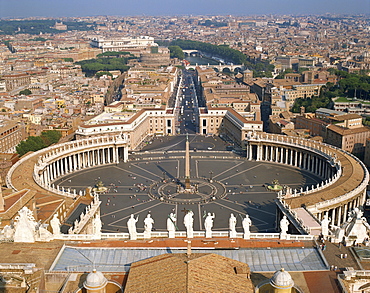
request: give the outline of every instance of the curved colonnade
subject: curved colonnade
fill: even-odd
[[[310,188],[295,190],[286,189],[278,194],[278,206],[295,217],[297,222],[305,226],[294,211],[303,207],[319,223],[326,212],[331,219],[331,224],[339,226],[346,221],[348,212],[364,203],[366,196],[366,189],[369,179],[369,174],[363,163],[351,154],[332,146],[304,139],[272,134],[261,133],[249,135],[244,142],[246,148],[248,160],[264,161],[273,163],[284,164],[305,170],[322,178],[322,182]],[[78,195],[84,195],[83,191],[69,190],[54,186],[53,182],[62,176],[84,169],[109,164],[117,164],[120,160],[128,161],[128,146],[127,139],[122,136],[103,136],[55,145],[33,153],[24,157],[11,168],[6,179],[7,186],[15,191],[35,185],[39,189],[66,197],[74,198]],[[18,181],[21,173],[27,186],[23,187]],[[310,234],[309,229],[303,229],[306,233]]]
[[[21,169],[29,163],[32,168],[32,175],[26,172],[23,180],[31,180],[30,175],[38,186],[48,191],[62,196],[75,198],[78,195],[84,195],[85,191],[79,191],[68,189],[54,185],[53,182],[64,175],[72,173],[82,169],[91,168],[102,165],[113,164],[118,164],[120,160],[128,161],[128,146],[127,139],[122,136],[101,136],[60,144],[43,149],[26,156],[13,165],[7,175],[6,181],[7,187],[15,191],[21,189],[15,183],[20,176],[15,176],[16,170]]]
[[[279,199],[282,204],[278,204],[280,208],[285,208],[291,215],[296,216],[296,210],[303,208],[320,223],[325,213],[327,213],[331,219],[331,224],[335,226],[339,226],[344,223],[347,219],[348,212],[355,208],[363,205],[366,199],[366,189],[369,179],[369,174],[367,169],[363,163],[357,158],[351,154],[333,146],[322,143],[304,139],[264,133],[250,135],[245,141],[245,144],[248,160],[264,161],[289,165],[312,173],[322,178],[322,182],[310,188],[295,190],[286,189],[278,194]],[[302,221],[296,218],[301,225]],[[309,233],[308,228],[304,230]]]

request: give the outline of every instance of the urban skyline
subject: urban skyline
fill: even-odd
[[[369,0],[351,3],[324,1],[299,2],[262,0],[256,3],[234,0],[227,2],[202,0],[198,3],[173,1],[100,2],[43,0],[11,2],[0,0],[0,256],[0,291],[47,293],[211,292],[288,293],[347,292],[358,293],[370,288],[370,220],[370,23]]]
[[[154,16],[173,15],[229,15],[227,14],[242,15],[281,14],[324,14],[328,13],[341,14],[366,14],[370,12],[370,0],[357,0],[349,2],[344,0],[336,1],[319,1],[317,0],[307,1],[303,3],[289,0],[278,1],[268,0],[261,1],[257,3],[252,1],[234,0],[228,2],[217,0],[205,0],[200,2],[192,0],[184,1],[176,1],[166,0],[159,2],[155,1],[141,0],[128,3],[116,0],[106,2],[81,0],[77,1],[68,0],[63,2],[55,1],[38,0],[34,1],[26,0],[14,1],[0,0],[0,18],[46,17],[74,17],[104,15],[129,16],[130,15],[150,15]]]

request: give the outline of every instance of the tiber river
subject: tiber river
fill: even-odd
[[[208,64],[213,65],[217,65],[220,63],[212,59],[203,57],[193,56],[186,56],[185,59],[189,61],[191,65],[197,65],[195,64],[202,65],[206,65]]]

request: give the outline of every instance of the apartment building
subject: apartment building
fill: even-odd
[[[361,126],[356,128],[346,128],[331,124],[327,128],[327,133],[326,137],[325,142],[335,146],[351,153],[361,158],[363,158],[365,151],[366,140],[370,137],[370,128],[365,126]]]
[[[16,151],[16,147],[20,142],[26,138],[26,132],[25,127],[21,122],[17,121],[1,121],[0,124],[0,153],[13,153]]]
[[[84,125],[79,126],[76,132],[76,139],[80,139],[89,137],[105,135],[109,136],[111,135],[126,134],[129,141],[129,146],[132,151],[141,145],[140,144],[146,140],[148,136],[159,135],[171,135],[175,133],[175,126],[174,119],[175,117],[171,109],[156,109],[153,108],[149,109],[143,109],[136,113],[131,111],[131,116],[128,117],[127,113],[103,113],[85,123]]]
[[[140,36],[138,37],[112,38],[95,37],[91,39],[90,44],[93,47],[102,49],[103,52],[110,51],[117,51],[117,52],[121,51],[130,52],[134,54],[140,54],[140,52],[148,47],[158,46],[154,41],[154,37],[144,36]]]
[[[263,121],[254,121],[248,120],[240,114],[233,109],[224,107],[225,108],[200,108],[199,119],[199,132],[204,135],[221,135],[226,136],[230,139],[239,145],[246,137],[248,132],[263,131]]]
[[[311,136],[318,136],[325,137],[326,135],[326,127],[330,124],[320,119],[316,118],[314,114],[308,115],[310,114],[305,114],[303,115],[297,116],[295,119],[295,129],[307,129],[309,132]]]
[[[7,92],[9,92],[15,89],[21,88],[30,84],[30,75],[26,73],[11,73],[13,74],[8,74],[2,75],[2,79],[5,80],[5,87]]]

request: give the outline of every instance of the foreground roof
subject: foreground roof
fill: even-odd
[[[250,271],[248,265],[216,254],[192,254],[188,257],[185,253],[179,253],[175,254],[164,254],[134,263],[131,266],[127,283],[125,288],[125,292],[254,292],[252,283],[249,277]]]

